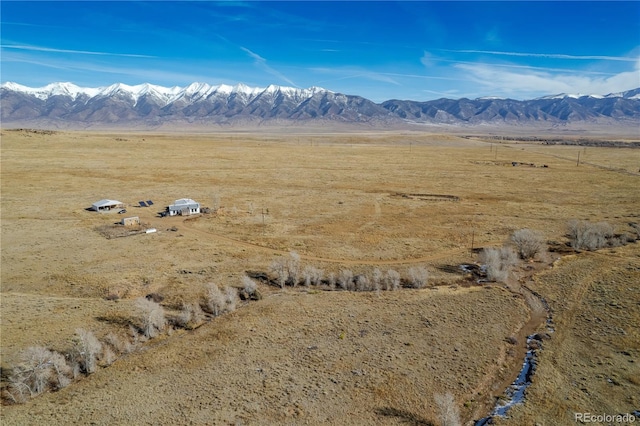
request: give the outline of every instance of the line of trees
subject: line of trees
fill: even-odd
[[[177,328],[194,329],[213,318],[235,310],[240,300],[258,300],[262,297],[254,280],[245,274],[237,287],[226,286],[220,287],[214,283],[207,284],[197,300],[184,303],[179,311],[168,315],[162,305],[151,298],[140,298],[135,301],[136,314],[128,322],[128,332],[110,333],[100,339],[91,331],[81,328],[77,329],[68,349],[60,352],[41,346],[30,347],[20,353],[18,363],[10,369],[2,389],[2,397],[5,402],[21,403],[43,392],[62,389],[74,381],[93,373],[99,368],[109,366],[120,357],[133,351],[146,341]],[[404,276],[394,269],[383,271],[378,268],[359,273],[346,269],[328,273],[312,265],[302,265],[300,256],[295,251],[271,261],[268,274],[259,274],[262,280],[280,287],[315,286],[330,290],[359,291],[393,291],[402,288],[424,288],[428,286],[430,274],[425,266],[416,266],[406,269]],[[488,281],[505,282],[513,269],[521,260],[530,260],[546,251],[547,245],[542,233],[525,228],[515,231],[503,247],[487,247],[480,252],[479,261]],[[594,250],[621,245],[640,239],[640,224],[630,223],[634,233],[615,234],[612,226],[606,222],[593,223],[585,221],[572,220],[567,224],[569,244],[576,250]],[[452,404],[445,398],[437,403],[446,407]]]
[[[331,271],[327,273],[323,270],[311,265],[302,266],[300,256],[295,252],[290,252],[289,255],[278,257],[271,262],[268,274],[261,275],[265,281],[283,288],[287,286],[294,287],[303,286],[307,287],[314,286],[320,286],[329,290],[362,291],[390,291],[397,290],[402,287],[415,288],[423,288],[428,285],[429,277],[429,272],[427,268],[422,266],[411,267],[406,272],[406,277],[401,277],[400,273],[393,269],[389,269],[384,272],[378,268],[366,272],[356,273],[349,269],[342,269],[336,273]]]
[[[192,329],[201,325],[207,320],[235,310],[241,298],[245,300],[258,300],[261,296],[254,281],[245,276],[242,280],[239,288],[227,286],[220,288],[214,283],[207,284],[198,300],[184,304],[178,313],[167,314],[163,306],[149,297],[142,297],[135,300],[134,305],[135,310],[126,331],[112,332],[99,339],[92,331],[81,328],[77,329],[68,349],[61,351],[57,351],[41,346],[32,346],[20,352],[17,363],[10,368],[2,388],[2,398],[4,403],[24,403],[30,398],[48,391],[56,391],[64,388],[73,382],[94,373],[101,367],[107,367],[119,358],[136,350],[145,342],[177,328]]]
[[[640,239],[640,226],[636,223],[629,223],[634,233],[626,232],[622,234],[616,234],[612,225],[607,222],[598,222],[594,223],[589,221],[573,219],[569,221],[567,226],[568,230],[567,234],[572,248],[576,250],[585,250],[592,251],[607,247],[615,247],[622,246]]]

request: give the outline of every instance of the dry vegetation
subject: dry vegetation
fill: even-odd
[[[1,349],[3,382],[24,383],[15,399],[40,394],[23,405],[9,405],[2,408],[2,424],[125,423],[136,417],[145,423],[246,424],[453,424],[481,418],[517,373],[524,350],[524,336],[535,323],[531,300],[520,289],[523,283],[549,302],[557,331],[545,345],[527,403],[514,409],[509,424],[573,424],[572,411],[627,412],[638,407],[639,381],[638,291],[640,250],[632,241],[639,235],[640,214],[638,150],[552,146],[418,133],[356,134],[159,134],[37,133],[2,130],[2,188]],[[127,202],[128,213],[159,232],[123,234],[115,224],[121,215],[89,212],[84,209],[103,197]],[[194,198],[213,212],[192,218],[159,218],[156,213],[177,198]],[[478,287],[457,265],[480,260],[471,248],[483,247],[488,278],[507,283]],[[572,249],[566,242],[581,250],[548,270],[547,262]],[[154,200],[153,208],[135,207],[138,200]],[[511,162],[548,166],[515,168]],[[258,270],[267,280],[248,278]],[[577,150],[585,163],[576,167]]]

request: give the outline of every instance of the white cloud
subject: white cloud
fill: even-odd
[[[264,58],[245,47],[239,46],[241,50],[248,54],[254,60],[254,64],[259,68],[268,73],[284,81],[293,86],[298,87],[295,83],[284,75],[267,64],[267,60]]]
[[[624,91],[640,87],[640,77],[638,63],[635,70],[622,72],[609,76],[593,76],[576,72],[570,73],[555,73],[539,70],[525,70],[517,73],[495,66],[483,64],[458,64],[454,67],[464,72],[470,80],[480,85],[486,93],[493,95],[506,95],[520,97],[538,96],[544,94],[571,93],[594,94],[606,94]]]
[[[570,73],[575,72],[575,69],[561,68],[538,67],[527,65],[523,65],[508,63],[493,63],[479,62],[455,60],[438,57],[424,50],[424,53],[420,60],[423,65],[428,68],[439,66],[441,66],[446,63],[457,64],[475,65],[478,66],[482,65],[492,67],[507,68],[522,69],[534,71],[555,72],[566,72]],[[598,71],[581,71],[585,74],[602,75],[615,75],[614,73]]]
[[[322,80],[315,83],[318,84],[323,84],[327,82],[349,79],[355,79],[362,78],[370,80],[393,84],[396,85],[400,85],[400,83],[391,77],[391,74],[375,72],[366,70],[356,67],[342,67],[330,68],[316,67],[314,68],[309,68],[308,71],[334,76],[333,78]]]
[[[428,75],[373,71],[367,70],[357,67],[340,67],[330,68],[317,67],[307,69],[310,71],[335,76],[335,78],[319,81],[318,84],[327,82],[347,79],[360,78],[387,83],[399,86],[404,85],[398,80],[401,79],[442,80],[459,81],[459,77],[447,77]]]
[[[4,49],[11,49],[31,51],[49,52],[56,53],[66,53],[86,55],[113,56],[125,57],[144,58],[155,58],[155,56],[137,54],[119,53],[106,52],[88,51],[76,50],[62,49],[50,48],[41,46],[25,45],[10,45],[4,44],[0,46],[0,47]]]
[[[439,49],[439,50],[448,52],[459,53],[468,53],[506,56],[527,57],[533,57],[557,59],[586,60],[602,60],[613,61],[636,62],[638,58],[623,56],[611,56],[589,55],[571,55],[563,54],[541,53],[513,52],[494,51],[474,50],[457,50]]]
[[[425,51],[424,51],[423,55],[420,60],[423,65],[428,68],[434,66],[437,59],[434,55],[429,52]]]
[[[89,83],[96,86],[108,84],[122,80],[123,77],[130,81],[146,82],[172,85],[180,83],[187,84],[196,81],[213,82],[217,84],[223,79],[213,76],[206,70],[199,70],[192,69],[192,73],[185,73],[178,70],[172,71],[172,64],[160,63],[146,67],[109,65],[90,62],[65,59],[60,59],[44,61],[32,57],[30,53],[18,52],[12,52],[2,56],[2,63],[22,63],[32,65],[33,73],[19,77],[32,81],[40,78],[44,73],[38,67],[49,68],[55,70],[62,70],[62,73],[52,72],[45,72],[51,77],[46,80],[46,84],[56,81],[74,80],[68,76],[73,74],[77,78],[86,78],[82,75],[91,75],[91,79],[97,83]],[[11,77],[15,81],[19,80],[15,77]],[[29,83],[21,80],[20,83]]]

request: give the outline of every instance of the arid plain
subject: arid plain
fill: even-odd
[[[640,222],[640,149],[554,145],[420,132],[282,133],[275,132],[153,133],[45,132],[2,130],[1,211],[1,348],[3,375],[17,362],[20,351],[34,344],[65,352],[77,327],[92,330],[99,338],[112,331],[126,333],[126,320],[135,316],[134,299],[156,292],[169,314],[200,297],[207,282],[239,287],[247,271],[268,272],[272,260],[295,251],[303,263],[334,273],[346,268],[356,273],[393,269],[405,277],[410,266],[426,267],[430,272],[429,288],[379,292],[328,291],[314,288],[283,288],[258,284],[264,299],[246,303],[192,331],[181,330],[153,339],[126,356],[61,390],[37,396],[24,404],[2,406],[2,424],[440,424],[434,394],[452,393],[464,423],[486,416],[521,367],[527,333],[546,330],[531,303],[517,290],[523,283],[548,303],[555,330],[539,352],[538,366],[524,404],[514,407],[500,424],[574,424],[574,412],[622,414],[640,409],[640,249],[638,243],[577,254],[565,246],[568,220],[608,221],[618,233],[630,232],[629,222]],[[507,284],[476,285],[458,266],[479,260],[471,248],[501,246],[513,231],[523,228],[538,229],[556,250],[517,267]],[[97,231],[120,220],[123,215],[86,211],[93,202],[106,198],[127,203],[127,216],[135,216],[158,232],[110,239]],[[178,198],[192,198],[216,212],[189,217],[159,217],[158,212]],[[154,200],[153,207],[138,207],[138,200]]]

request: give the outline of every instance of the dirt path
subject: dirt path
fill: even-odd
[[[533,276],[548,265],[546,262],[529,271],[518,279],[511,279],[505,288],[524,299],[529,309],[529,318],[522,327],[514,331],[514,336],[518,343],[513,347],[513,351],[507,356],[506,351],[501,353],[495,367],[477,387],[470,393],[470,397],[480,394],[485,396],[474,412],[474,419],[482,418],[492,411],[495,405],[495,398],[503,394],[519,374],[523,360],[527,352],[527,337],[539,330],[546,321],[549,314],[539,297],[530,290],[527,285],[533,282]],[[360,260],[328,258],[300,254],[301,259],[312,261],[350,265],[401,265],[430,262],[443,259],[467,252],[466,248],[458,248],[434,255],[408,259],[386,260],[376,260],[366,259]],[[186,220],[183,224],[189,231],[199,235],[205,235],[238,246],[252,248],[279,255],[287,255],[288,252],[258,245],[231,238],[215,233],[198,229],[193,226],[193,221]],[[500,244],[501,240],[485,244]]]
[[[468,252],[469,248],[457,248],[432,255],[415,258],[403,259],[376,260],[372,259],[342,259],[315,256],[307,255],[298,253],[301,259],[312,261],[338,264],[349,265],[370,265],[374,266],[381,265],[403,265],[430,262],[447,258]],[[267,253],[278,255],[288,255],[289,251],[276,249],[255,244],[232,238],[213,232],[197,229],[193,224],[194,220],[185,220],[183,223],[184,228],[195,234],[212,237],[220,241],[223,241],[236,246],[257,249]],[[485,242],[485,245],[501,244],[502,241]]]
[[[483,418],[492,412],[496,404],[496,397],[503,395],[506,389],[514,382],[522,367],[522,362],[528,350],[527,343],[527,337],[536,332],[545,324],[550,314],[539,296],[533,293],[529,287],[535,275],[548,265],[546,261],[537,268],[530,270],[523,276],[519,278],[512,278],[506,283],[506,288],[515,295],[522,297],[525,301],[529,309],[529,318],[521,328],[516,331],[513,336],[517,341],[508,357],[506,353],[501,353],[494,371],[487,374],[486,378],[474,391],[474,395],[480,394],[485,396],[474,413],[474,420]],[[496,371],[502,364],[506,367],[505,371]]]

